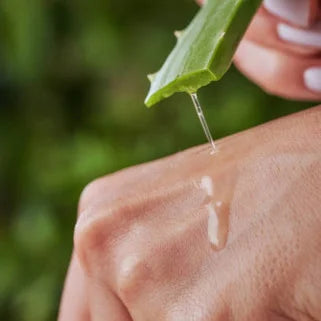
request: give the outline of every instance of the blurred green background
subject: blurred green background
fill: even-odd
[[[145,75],[157,70],[176,41],[172,30],[183,29],[198,8],[192,0],[20,0],[1,0],[0,6],[0,321],[37,321],[56,320],[59,300],[72,247],[72,237],[79,194],[87,183],[97,177],[137,163],[146,162],[206,141],[190,101],[186,95],[178,94],[151,109],[144,108],[143,101],[149,85]],[[232,68],[222,81],[200,91],[200,98],[206,108],[207,116],[216,138],[233,133],[307,107],[307,104],[289,102],[267,95]]]

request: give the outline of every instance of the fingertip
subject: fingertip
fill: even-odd
[[[311,48],[321,49],[321,24],[315,26],[315,27],[308,29],[303,29],[294,27],[284,23],[279,23],[277,26],[277,31],[279,38],[290,43],[296,44],[302,46],[307,46]]]
[[[73,255],[69,269],[67,275],[65,283],[60,307],[59,312],[58,321],[90,321],[90,316],[88,303],[86,278],[79,262],[76,255]]]
[[[307,69],[306,69],[304,73],[304,81],[307,88],[317,93],[321,94],[321,67],[311,67]]]
[[[264,6],[267,11],[276,16],[286,21],[300,26],[307,27],[309,23],[310,19],[310,0],[264,0]]]
[[[316,101],[321,99],[321,94],[311,91],[306,85],[304,77],[304,71],[312,65],[320,63],[319,59],[311,58],[302,59],[302,57],[288,54],[272,48],[267,48],[247,40],[243,40],[236,53],[234,61],[239,70],[264,90],[268,93],[290,99]]]

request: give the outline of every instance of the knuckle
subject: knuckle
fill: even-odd
[[[98,205],[89,207],[81,212],[77,221],[74,232],[74,247],[81,263],[87,272],[91,271],[93,266],[97,266],[98,261],[101,254],[106,252],[108,244],[107,241],[107,236],[111,231],[114,214],[113,212]]]
[[[98,178],[86,185],[84,189],[82,190],[79,201],[78,208],[79,215],[96,200],[99,195],[103,185],[107,185],[108,183],[106,182],[107,178]]]
[[[80,213],[74,231],[74,244],[76,252],[83,266],[88,273],[93,273],[99,268],[111,264],[115,264],[112,258],[113,254],[119,247],[121,243],[126,243],[126,240],[131,232],[132,223],[139,224],[137,220],[146,210],[148,206],[148,201],[142,199],[135,195],[127,198],[125,194],[122,199],[116,200],[108,200],[93,201],[86,206]],[[91,190],[93,187],[95,193],[96,188],[95,183],[89,187],[85,193],[92,193]],[[137,238],[132,243],[138,244]]]
[[[140,293],[143,291],[144,284],[146,284],[146,281],[151,278],[152,269],[150,265],[150,255],[139,251],[127,256],[120,262],[118,271],[117,280],[117,291],[121,299],[129,305],[133,304],[134,300],[138,298]]]
[[[97,179],[86,186],[81,194],[79,202],[79,213],[74,232],[74,248],[81,264],[88,275],[105,278],[106,276],[117,287],[124,297],[130,299],[141,280],[146,279],[146,273],[150,270],[151,245],[154,241],[146,245],[146,234],[136,235],[138,229],[144,230],[145,223],[151,218],[150,214],[157,212],[156,208],[163,204],[164,193],[151,184],[148,191],[141,192],[137,189],[128,189],[126,182],[127,178],[120,173]],[[132,176],[136,175],[134,169]],[[106,268],[110,273],[106,274]]]
[[[116,230],[117,223],[122,215],[122,209],[117,206],[117,202],[109,199],[108,194],[108,190],[112,189],[106,178],[101,178],[92,182],[85,187],[80,198],[78,216],[74,231],[74,247],[81,263],[87,272],[90,272],[94,266],[101,261],[100,257],[104,254],[103,257],[108,254],[109,246]]]

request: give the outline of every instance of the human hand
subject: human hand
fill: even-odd
[[[290,116],[224,139],[218,142],[218,153],[210,155],[208,146],[197,147],[161,160],[127,169],[95,181],[84,190],[79,206],[79,216],[75,231],[75,252],[65,288],[59,321],[147,321],[190,321],[194,320],[211,321],[231,320],[242,321],[321,320],[321,239],[320,190],[321,168],[321,107]],[[212,214],[217,214],[216,225]]]
[[[287,98],[303,100],[321,100],[321,0],[266,0],[254,18],[236,53],[234,61],[237,67],[250,79],[263,88],[266,92]],[[198,0],[200,4],[204,0]]]

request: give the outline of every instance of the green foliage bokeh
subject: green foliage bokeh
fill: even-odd
[[[79,195],[84,186],[93,179],[131,165],[155,159],[204,142],[205,138],[188,97],[180,93],[151,109],[144,108],[143,101],[149,85],[145,75],[157,70],[176,41],[172,31],[183,29],[198,8],[192,0],[51,0],[1,0],[0,5],[0,321],[56,321],[59,300],[72,247],[72,236]],[[216,138],[242,130],[280,116],[305,108],[307,104],[289,102],[267,95],[232,68],[222,81],[200,91],[200,98],[206,108],[207,118]]]

